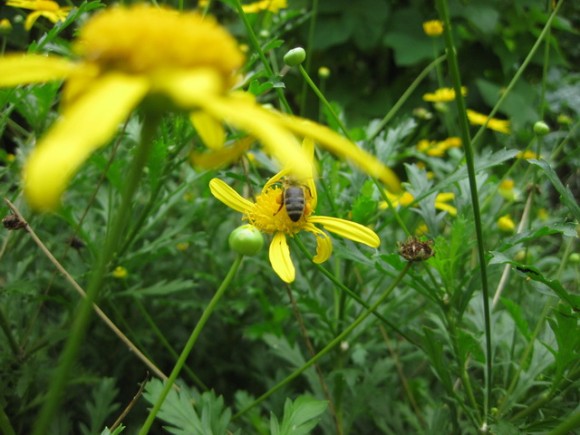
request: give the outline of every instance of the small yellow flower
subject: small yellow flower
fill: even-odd
[[[419,237],[428,234],[429,231],[427,226],[425,223],[421,223],[415,230],[415,235]]]
[[[168,9],[139,4],[131,7],[113,7],[96,14],[81,28],[73,49],[80,61],[71,61],[54,56],[13,54],[0,58],[0,87],[6,87],[66,79],[63,98],[62,116],[40,141],[29,157],[24,169],[24,193],[31,207],[41,210],[52,210],[57,206],[62,193],[77,170],[92,152],[106,144],[116,132],[120,123],[142,102],[153,101],[144,108],[159,113],[175,110],[191,113],[203,139],[208,139],[215,148],[223,136],[218,129],[221,122],[247,132],[262,143],[268,152],[299,176],[305,177],[313,173],[297,137],[313,137],[317,143],[341,157],[350,159],[369,174],[382,180],[389,189],[398,189],[397,176],[375,158],[329,128],[263,108],[247,94],[231,91],[244,60],[236,41],[210,17],[203,17],[196,13],[181,13]]]
[[[431,37],[435,37],[439,36],[443,33],[444,27],[443,23],[439,20],[431,20],[429,21],[423,22],[423,29],[425,34]]]
[[[521,159],[537,159],[539,158],[538,154],[530,150],[526,150],[522,152],[518,152],[518,155],[517,153],[516,158]]]
[[[542,221],[547,221],[549,217],[549,215],[548,211],[544,208],[540,208],[537,212],[537,217]]]
[[[497,224],[498,227],[501,231],[510,233],[514,231],[516,226],[515,223],[509,214],[503,216],[498,219]]]
[[[123,279],[127,277],[128,273],[127,269],[122,266],[118,266],[113,270],[112,275],[113,277],[119,279]]]
[[[448,212],[452,216],[457,216],[457,209],[448,203],[454,200],[455,195],[451,192],[445,192],[437,194],[434,205],[436,209]],[[394,194],[385,190],[386,194],[394,207],[407,207],[412,204],[415,200],[414,196],[410,193],[406,191],[401,194]],[[388,203],[385,200],[379,203],[379,209],[385,209],[389,207]]]
[[[16,156],[14,154],[10,153],[9,152],[6,156],[6,159],[5,159],[7,163],[11,163],[15,161],[16,160]]]
[[[510,134],[510,120],[502,120],[494,118],[489,118],[485,115],[470,109],[467,109],[466,111],[469,122],[474,125],[484,125],[487,121],[487,128],[502,133],[506,134]]]
[[[517,194],[515,190],[515,182],[511,179],[505,179],[500,183],[498,187],[498,191],[503,198],[509,201],[513,201],[516,200]]]
[[[442,141],[429,141],[425,139],[418,142],[417,146],[417,150],[429,156],[436,157],[443,157],[448,149],[461,147],[461,139],[457,137],[450,137]]]
[[[189,248],[190,244],[187,242],[180,242],[176,244],[176,249],[179,251],[183,252],[187,250]]]
[[[328,231],[357,242],[362,243],[374,248],[378,247],[380,243],[379,237],[370,229],[357,223],[333,217],[313,215],[317,202],[317,193],[315,184],[312,177],[305,180],[303,185],[298,186],[304,191],[304,205],[303,212],[296,221],[292,220],[287,212],[283,199],[284,191],[278,184],[289,174],[288,170],[283,170],[270,179],[256,198],[256,202],[249,201],[241,196],[222,180],[215,178],[210,181],[210,190],[215,197],[226,205],[244,215],[243,219],[262,232],[273,235],[269,250],[269,257],[273,269],[284,282],[291,283],[295,278],[295,269],[291,259],[287,239],[302,231],[310,232],[316,236],[317,244],[317,251],[312,260],[316,263],[323,263],[329,258],[332,252],[332,242],[328,234],[317,227],[317,223]],[[313,152],[314,144],[305,139],[305,147],[309,152]]]
[[[438,88],[435,92],[431,93],[427,93],[422,96],[423,100],[427,102],[440,103],[444,103],[449,102],[455,100],[455,96],[456,96],[454,88]],[[463,96],[467,95],[467,88],[462,86],[461,91]]]
[[[325,66],[321,66],[318,70],[318,76],[323,79],[325,79],[329,77],[331,73],[330,69],[329,68]]]
[[[287,8],[287,0],[263,0],[248,4],[242,6],[243,11],[248,14],[253,13],[258,13],[262,11],[269,11],[273,13],[277,13],[281,9]]]
[[[62,7],[56,2],[49,0],[9,0],[5,3],[8,6],[30,10],[34,11],[27,15],[24,26],[26,30],[30,30],[38,18],[42,16],[46,18],[55,24],[60,21],[64,21],[72,8],[70,7]]]
[[[12,28],[12,25],[8,18],[2,18],[4,19],[0,19],[0,32],[4,33],[8,33]]]

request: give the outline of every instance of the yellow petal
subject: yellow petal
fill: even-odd
[[[333,248],[332,241],[328,234],[314,226],[313,224],[307,223],[304,229],[311,232],[316,235],[317,245],[317,250],[316,254],[312,259],[314,263],[320,264],[328,260],[332,253]]]
[[[197,111],[190,114],[190,119],[202,141],[207,147],[214,150],[218,150],[222,148],[226,138],[226,134],[222,123],[217,120],[213,117],[204,112]]]
[[[315,210],[317,205],[317,192],[316,185],[314,181],[314,173],[313,176],[306,179],[305,183],[309,190],[310,195],[312,199],[310,206],[312,210]],[[309,157],[313,165],[315,164],[314,155],[315,148],[315,144],[312,138],[305,137],[303,141],[302,146],[305,151]]]
[[[376,248],[380,245],[380,240],[377,234],[369,228],[354,222],[338,218],[325,216],[310,216],[307,220],[311,223],[317,223],[323,226],[327,230],[348,239]]]
[[[456,216],[457,214],[457,208],[447,203],[435,201],[435,208],[443,211],[447,211],[451,216]]]
[[[401,185],[399,180],[394,172],[382,164],[379,160],[356,145],[327,127],[295,117],[289,116],[280,117],[280,122],[284,124],[287,128],[304,136],[312,138],[317,143],[326,149],[340,157],[350,160],[362,170],[368,174],[381,180],[387,187],[391,191],[396,193],[401,191]]]
[[[63,191],[74,174],[91,153],[106,143],[115,133],[119,124],[141,100],[148,90],[148,85],[145,80],[118,74],[110,74],[94,84],[92,88],[63,112],[59,119],[29,156],[24,169],[24,191],[28,201],[32,207],[41,210],[50,210],[55,208]]]
[[[0,58],[0,87],[10,87],[24,84],[39,83],[54,80],[59,80],[67,78],[77,67],[74,63],[62,58],[37,55],[17,55],[13,54]]]
[[[217,178],[213,178],[209,184],[210,190],[213,196],[226,205],[231,208],[242,213],[245,213],[252,208],[254,204],[241,196],[225,182]]]
[[[295,137],[279,124],[279,117],[272,114],[264,109],[245,99],[233,98],[228,99],[212,97],[199,102],[203,109],[215,117],[223,119],[228,123],[249,133],[260,140],[269,153],[278,159],[284,167],[289,169],[300,179],[306,179],[313,176],[313,165]]]
[[[285,234],[280,232],[274,234],[274,236],[269,249],[269,258],[273,269],[276,273],[284,282],[289,283],[293,282],[295,279],[295,269],[291,260],[290,253]]]
[[[219,149],[219,150],[201,153],[197,152],[192,152],[190,156],[192,164],[205,169],[216,168],[223,166],[228,165],[237,160],[246,152],[255,140],[255,139],[249,136],[234,142],[233,145]]]

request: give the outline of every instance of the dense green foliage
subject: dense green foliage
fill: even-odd
[[[186,113],[168,113],[161,121],[127,220],[95,303],[164,374],[169,376],[194,329],[200,335],[158,413],[150,433],[203,434],[337,434],[463,434],[572,433],[580,427],[580,331],[579,181],[580,53],[578,46],[580,6],[574,1],[504,0],[437,1],[448,6],[452,34],[430,37],[423,32],[423,22],[445,18],[430,1],[362,0],[288,0],[288,9],[241,16],[234,0],[212,1],[208,9],[247,49],[242,87],[260,102],[323,123],[361,145],[399,175],[410,200],[388,195],[368,175],[323,150],[318,150],[318,214],[352,220],[375,230],[382,242],[377,250],[331,235],[334,249],[328,263],[314,264],[315,237],[303,231],[289,240],[297,280],[285,285],[271,269],[267,249],[241,260],[228,242],[231,231],[243,223],[240,215],[210,194],[209,181],[217,176],[251,199],[280,168],[257,144],[236,163],[209,170],[191,166],[190,152],[206,150]],[[60,362],[82,300],[56,262],[83,288],[94,270],[122,198],[121,193],[143,129],[143,111],[136,110],[109,145],[94,153],[75,176],[56,213],[34,213],[21,195],[23,166],[31,150],[59,115],[60,83],[51,83],[0,89],[0,195],[15,204],[46,249],[27,230],[4,228],[0,243],[0,433],[31,433]],[[94,314],[47,434],[138,433],[162,393],[162,381]],[[14,26],[1,32],[4,50],[69,55],[77,27],[108,1],[78,4],[65,21],[54,25],[42,17],[26,32],[20,19],[30,11],[2,6],[0,18],[9,18]],[[466,108],[509,122],[509,134],[469,124],[469,141],[462,130],[468,120],[455,102],[427,102],[422,96],[439,88],[459,86],[445,53],[446,41],[455,44]],[[409,263],[399,255],[400,245],[413,235],[435,250],[433,258]],[[306,61],[298,67],[284,66],[284,53],[298,45],[306,49]],[[459,138],[464,145],[432,150],[450,138]],[[228,141],[240,140],[242,132],[228,129]],[[224,295],[208,310],[211,298],[223,287]],[[473,153],[473,174],[469,170],[466,141]],[[125,409],[121,427],[109,429]],[[306,76],[316,84],[319,95],[306,83]],[[481,226],[483,238],[478,240],[476,223]],[[375,311],[368,308],[384,297]]]

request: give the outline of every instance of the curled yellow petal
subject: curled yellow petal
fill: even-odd
[[[190,119],[202,141],[209,148],[215,150],[221,149],[224,145],[226,134],[222,123],[211,116],[204,112],[197,111],[190,114]]]
[[[250,146],[255,140],[253,137],[246,137],[235,142],[230,146],[222,148],[218,150],[206,152],[193,152],[190,154],[190,158],[193,165],[206,169],[222,167],[230,164],[236,161],[248,150]]]
[[[333,248],[332,241],[328,234],[314,226],[313,224],[307,224],[304,229],[313,233],[316,237],[317,244],[317,248],[316,255],[312,259],[314,263],[320,264],[328,260],[332,253]]]
[[[295,269],[291,260],[290,253],[285,234],[280,232],[274,234],[274,236],[269,249],[269,258],[273,269],[276,273],[284,282],[289,283],[293,282],[295,279]]]
[[[355,222],[349,221],[343,219],[325,216],[310,216],[308,220],[312,223],[317,223],[323,226],[327,230],[340,236],[361,243],[365,244],[376,249],[380,244],[380,240],[378,236],[375,232],[368,228]]]
[[[39,210],[52,210],[58,205],[59,199],[73,175],[91,153],[106,143],[114,134],[122,121],[146,94],[148,87],[147,80],[118,74],[110,74],[99,81],[72,105],[65,110],[60,118],[32,152],[28,159],[24,168],[24,193],[30,205]]]
[[[213,178],[209,184],[210,190],[213,196],[226,205],[231,208],[242,213],[247,213],[254,205],[252,202],[246,199],[241,196],[225,182],[217,178]]]
[[[54,80],[59,80],[67,78],[78,68],[74,63],[62,58],[30,54],[24,55],[21,54],[17,55],[13,54],[0,58],[0,87],[10,87],[24,84],[39,83]]]

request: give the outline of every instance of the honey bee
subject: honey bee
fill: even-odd
[[[283,190],[280,202],[280,207],[274,215],[280,212],[284,206],[288,216],[292,222],[298,222],[304,214],[306,207],[306,194],[311,195],[310,188],[289,177],[283,180]]]

